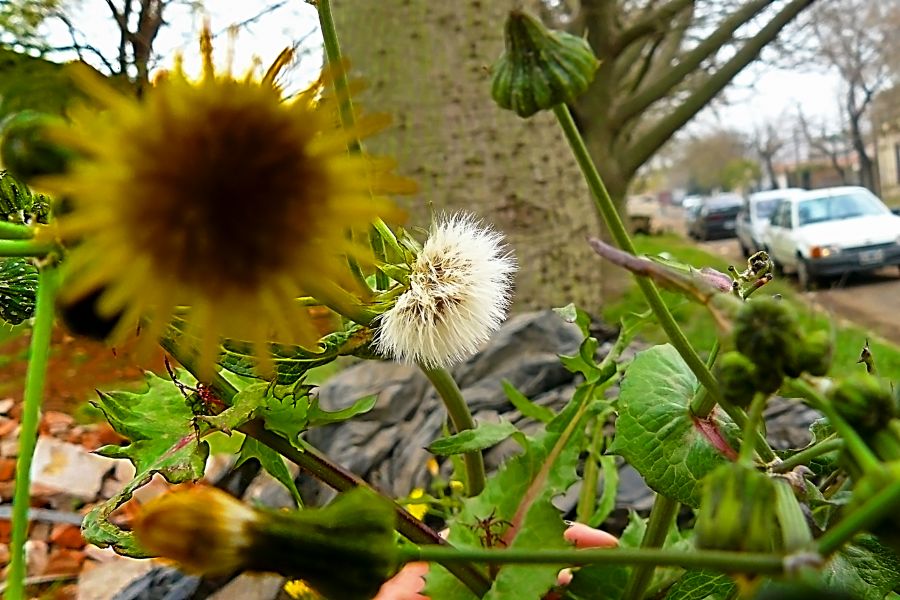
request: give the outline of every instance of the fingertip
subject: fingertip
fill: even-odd
[[[613,548],[618,546],[618,539],[614,536],[602,530],[596,529],[582,523],[572,523],[563,535],[566,540],[575,544],[576,548]]]

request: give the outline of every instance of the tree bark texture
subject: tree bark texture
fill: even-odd
[[[449,3],[430,0],[384,0],[361,2],[334,1],[334,13],[342,46],[352,65],[351,76],[363,78],[368,88],[356,99],[362,110],[390,112],[395,122],[391,129],[365,142],[370,152],[393,155],[399,162],[399,171],[419,181],[422,192],[408,205],[410,226],[428,227],[432,216],[463,210],[475,213],[506,234],[520,267],[516,282],[515,310],[562,306],[571,302],[595,314],[601,309],[601,263],[587,245],[586,236],[598,233],[600,225],[581,174],[553,116],[545,111],[526,121],[495,106],[490,96],[490,66],[503,50],[503,26],[506,15],[516,2],[503,0],[457,0]]]

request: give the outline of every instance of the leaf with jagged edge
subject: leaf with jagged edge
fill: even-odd
[[[117,432],[132,442],[125,446],[108,445],[96,450],[100,455],[131,460],[137,474],[118,494],[96,507],[85,517],[82,527],[83,536],[89,542],[101,547],[111,546],[117,553],[134,557],[149,556],[138,544],[132,532],[123,530],[109,521],[109,515],[131,498],[135,490],[149,483],[154,474],[159,472],[170,484],[196,480],[202,477],[209,452],[209,445],[199,438],[192,412],[178,387],[170,380],[148,373],[145,375],[146,389],[136,392],[119,391],[108,393],[99,392],[99,399],[91,403],[102,411],[110,424]]]
[[[665,600],[724,600],[730,597],[736,585],[731,577],[726,574],[712,571],[698,570],[689,570],[668,591]]]
[[[669,344],[653,347],[638,354],[626,372],[617,403],[618,415],[615,438],[609,452],[618,453],[644,477],[647,484],[654,490],[695,508],[699,506],[702,478],[717,466],[736,456],[740,431],[728,416],[716,411],[707,419],[698,419],[690,413],[689,405],[697,385],[696,379],[675,349]]]
[[[501,419],[498,423],[481,423],[476,428],[466,430],[450,436],[440,438],[431,443],[427,448],[430,453],[443,456],[483,450],[491,447],[520,432],[513,423]]]
[[[257,460],[262,468],[288,489],[297,505],[302,506],[303,502],[295,483],[281,455],[277,452],[259,442],[253,438],[246,436],[241,446],[235,468],[239,466],[248,460],[253,459]]]
[[[449,542],[460,548],[483,548],[486,539],[485,528],[478,522],[489,519],[492,536],[503,538],[497,545],[514,549],[562,549],[571,547],[564,539],[565,525],[558,509],[552,505],[552,498],[562,493],[577,480],[576,468],[580,451],[583,445],[585,417],[606,405],[594,392],[596,386],[584,383],[576,392],[569,404],[547,426],[546,431],[533,438],[525,438],[525,452],[506,461],[488,481],[485,489],[480,495],[466,500],[463,509],[450,525]],[[496,600],[503,598],[539,598],[555,584],[558,567],[539,565],[507,565],[502,567],[485,599]],[[431,565],[424,594],[444,600],[471,600],[475,595],[439,565]]]

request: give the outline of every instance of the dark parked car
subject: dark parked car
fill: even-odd
[[[691,237],[702,240],[721,238],[735,237],[736,219],[744,203],[743,199],[739,194],[723,193],[712,197],[706,200],[699,209],[695,217],[689,224],[688,232]]]

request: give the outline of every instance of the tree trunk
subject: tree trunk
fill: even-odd
[[[345,54],[353,65],[352,75],[366,80],[368,89],[358,97],[364,110],[389,112],[394,118],[393,128],[366,142],[368,150],[394,156],[399,162],[399,171],[418,180],[423,190],[409,207],[411,226],[427,226],[431,214],[462,210],[474,212],[506,234],[520,266],[516,282],[515,309],[547,308],[573,302],[594,314],[601,309],[601,261],[587,246],[585,238],[599,231],[598,219],[582,176],[552,114],[542,113],[526,121],[497,107],[491,99],[489,67],[503,50],[503,24],[511,3],[480,0],[437,2],[430,0],[380,0],[376,2],[356,2],[334,1],[334,13]]]

